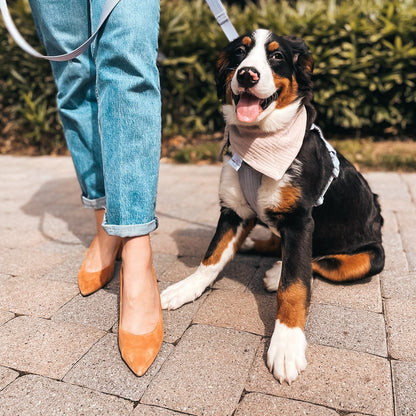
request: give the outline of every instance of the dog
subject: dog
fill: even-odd
[[[220,54],[216,66],[216,80],[218,97],[222,101],[226,130],[227,151],[224,156],[219,191],[221,211],[215,234],[200,265],[192,275],[166,289],[161,296],[163,308],[174,309],[197,298],[212,284],[226,264],[242,246],[260,252],[272,252],[280,259],[266,274],[264,282],[267,291],[277,290],[277,308],[275,325],[267,355],[267,367],[280,382],[292,383],[306,367],[305,351],[307,346],[304,330],[310,299],[313,274],[334,282],[356,281],[380,273],[385,265],[381,231],[383,220],[378,199],[360,173],[324,139],[321,130],[314,124],[316,113],[313,104],[313,88],[312,84],[313,58],[303,39],[291,36],[279,36],[265,29],[259,29],[233,40]],[[266,225],[271,231],[271,238],[261,241],[247,237],[256,224]]]

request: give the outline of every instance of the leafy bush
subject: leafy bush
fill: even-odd
[[[21,50],[8,35],[4,27],[0,25],[0,154],[18,150],[39,154],[61,153],[65,151],[65,145],[61,125],[57,117],[55,96],[56,91],[49,63],[32,57]],[[33,45],[38,45],[38,50],[42,50],[36,34],[29,6],[26,0],[17,0],[9,4],[17,26],[28,42]]]
[[[259,27],[264,27],[281,34],[294,34],[305,39],[315,58],[315,96],[319,125],[342,136],[364,134],[379,137],[412,135],[416,127],[416,45],[416,0],[335,0],[295,1],[259,0],[255,3],[248,0],[244,6],[234,3],[227,6],[228,13],[239,33],[243,34]],[[213,71],[216,57],[227,41],[204,0],[161,0],[160,47],[160,64],[163,99],[163,134],[165,138],[178,133],[188,137],[200,133],[208,134],[221,130],[223,123],[214,83]],[[0,26],[0,152],[6,152],[18,144],[35,147],[40,153],[61,152],[64,147],[61,128],[55,112],[55,88],[48,63],[30,57],[17,47]],[[18,27],[30,44],[39,45],[34,29],[27,0],[16,0],[11,6]]]

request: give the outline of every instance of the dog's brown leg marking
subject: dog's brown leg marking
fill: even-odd
[[[283,290],[281,284],[277,292],[277,312],[276,319],[290,328],[299,327],[303,330],[306,321],[306,317],[308,296],[308,291],[304,284],[296,281]]]
[[[217,264],[220,260],[224,251],[225,251],[235,236],[233,229],[229,229],[218,243],[213,253],[209,257],[202,260],[202,264],[206,266]],[[253,228],[255,224],[255,219],[249,221],[244,227],[238,239],[234,243],[234,252],[236,252],[238,248],[242,243]]]
[[[228,246],[234,237],[234,233],[232,229],[229,229],[223,237],[218,243],[216,248],[212,255],[208,258],[202,260],[202,264],[207,265],[205,266],[216,264],[219,262],[224,251]]]
[[[312,261],[312,271],[329,280],[337,282],[350,281],[361,279],[370,271],[371,265],[371,260],[373,255],[367,252],[350,255],[341,254],[322,257]]]

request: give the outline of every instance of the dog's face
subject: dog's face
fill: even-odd
[[[292,118],[300,103],[309,104],[312,97],[312,89],[311,76],[313,68],[313,60],[303,40],[293,37],[280,37],[267,30],[260,29],[243,36],[230,43],[218,57],[216,71],[217,92],[224,105],[223,109],[225,118],[229,124],[260,125],[266,130],[276,130],[288,119]]]

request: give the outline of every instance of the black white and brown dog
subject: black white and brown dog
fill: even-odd
[[[217,94],[223,102],[223,112],[226,124],[227,153],[224,157],[219,190],[221,213],[215,234],[200,265],[192,275],[166,289],[161,296],[163,308],[174,309],[199,297],[215,280],[246,239],[245,246],[261,252],[272,251],[282,260],[267,272],[263,282],[269,291],[277,290],[277,309],[275,325],[267,355],[267,365],[278,381],[291,383],[307,365],[305,356],[306,344],[304,329],[310,298],[313,273],[334,282],[356,281],[379,273],[384,268],[384,254],[381,232],[383,221],[378,200],[361,174],[323,139],[321,131],[313,124],[316,114],[312,102],[313,96],[312,83],[313,59],[304,41],[295,37],[280,37],[262,28],[232,41],[218,57],[216,70]],[[258,241],[246,238],[257,222],[266,226],[272,231],[269,241]]]

